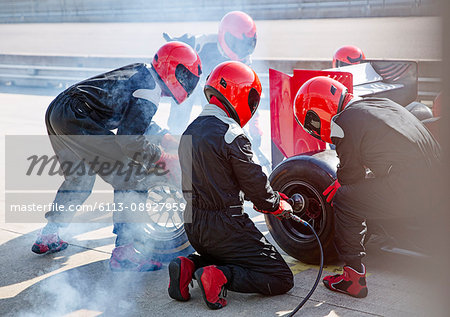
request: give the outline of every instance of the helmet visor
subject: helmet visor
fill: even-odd
[[[340,67],[352,65],[358,64],[362,62],[363,62],[364,59],[362,54],[359,55],[361,56],[354,58],[349,57],[351,56],[347,56],[347,60],[350,62],[347,62],[340,60],[337,59],[336,62],[336,67]]]
[[[252,116],[256,111],[260,101],[260,95],[256,89],[255,88],[251,88],[248,98],[248,103]]]
[[[256,34],[252,37],[248,37],[247,38],[245,34],[241,34],[243,35],[243,39],[239,39],[228,32],[226,32],[224,37],[226,45],[241,59],[242,59],[248,56],[253,53],[254,50],[256,45]]]
[[[315,137],[320,139],[321,125],[320,117],[318,116],[316,112],[309,110],[306,114],[305,118],[304,129],[310,134]]]
[[[187,93],[188,96],[192,93],[196,86],[199,80],[199,76],[198,76],[194,74],[190,71],[183,65],[179,63],[176,67],[175,72],[175,76],[177,80]]]
[[[337,60],[336,60],[336,67],[340,67],[347,66],[353,65],[351,64],[343,61]]]

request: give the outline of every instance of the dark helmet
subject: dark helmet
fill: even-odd
[[[297,122],[311,135],[326,142],[331,143],[331,119],[345,107],[344,100],[347,94],[347,88],[340,82],[328,77],[318,76],[307,81],[301,86],[296,95],[294,101],[294,115]]]
[[[233,11],[226,14],[222,19],[219,26],[218,39],[219,45],[224,54],[230,58],[231,60],[242,61],[248,56],[252,54],[255,48],[257,39],[256,34],[256,26],[252,18],[244,12],[238,11]]]
[[[185,43],[174,41],[165,44],[159,48],[154,57],[152,63],[152,67],[158,76],[157,81],[163,91],[170,96],[179,104],[183,102],[192,92],[195,88],[202,72],[200,59],[195,50]]]
[[[220,101],[227,110],[231,117],[242,127],[248,122],[256,111],[259,104],[262,89],[260,81],[256,73],[248,66],[240,62],[232,61],[222,63],[215,67],[207,79],[204,89],[205,95],[208,101],[214,96]]]
[[[333,56],[333,65],[332,63],[333,68],[350,65],[357,64],[359,64],[362,60],[366,60],[364,54],[361,49],[355,46],[349,45],[345,45],[347,46],[343,46],[336,51]]]

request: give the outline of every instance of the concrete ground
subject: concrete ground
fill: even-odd
[[[285,316],[303,299],[313,284],[318,267],[303,264],[286,255],[286,259],[295,275],[295,287],[285,295],[272,297],[228,292],[228,306],[218,311],[209,311],[203,302],[198,287],[191,290],[192,299],[185,303],[173,301],[167,295],[168,276],[166,263],[161,271],[145,273],[111,273],[108,268],[108,262],[114,243],[111,224],[73,224],[61,234],[70,244],[67,250],[51,255],[39,256],[31,252],[30,248],[43,224],[4,223],[5,196],[1,195],[0,203],[0,316]],[[342,44],[360,45],[371,58],[440,58],[440,23],[438,18],[383,18],[379,19],[348,19],[287,21],[272,23],[258,20],[259,36],[255,57],[288,58],[331,58],[332,52]],[[60,25],[54,24],[0,25],[0,54],[84,55],[153,55],[154,51],[162,42],[161,33],[166,31],[174,35],[184,32],[202,33],[204,29],[215,31],[216,23],[166,24],[74,24]],[[321,284],[298,315],[313,316],[432,316],[434,302],[424,286],[421,273],[430,269],[416,259],[393,256],[378,252],[376,247],[369,245],[367,261],[369,296],[362,300],[329,291]],[[5,149],[5,135],[45,135],[44,113],[56,92],[36,91],[4,88],[0,94],[0,148]],[[262,216],[247,206],[246,210],[263,233],[272,241]],[[5,194],[5,158],[0,155],[0,190]],[[270,156],[269,136],[267,132],[263,138],[263,151]],[[261,116],[262,126],[270,126],[268,112],[263,110]],[[167,119],[167,113],[159,110],[157,119],[163,124]],[[327,266],[323,274],[338,272],[339,266]],[[191,116],[199,112],[197,107]]]
[[[210,311],[204,304],[198,287],[193,287],[191,301],[184,303],[173,301],[167,295],[168,276],[166,263],[161,271],[142,273],[112,273],[107,266],[114,243],[111,225],[106,223],[90,224],[73,224],[62,232],[62,237],[70,243],[68,249],[56,254],[39,256],[31,252],[30,248],[43,224],[7,223],[1,221],[0,226],[0,278],[0,315],[21,316],[220,316],[285,316],[302,300],[312,286],[318,271],[318,267],[303,264],[286,255],[286,259],[295,275],[295,287],[285,295],[272,297],[249,294],[228,293],[229,305],[220,311]],[[367,258],[369,296],[364,299],[356,299],[329,291],[320,283],[315,293],[298,315],[313,316],[399,316],[422,315],[428,299],[424,297],[422,283],[415,270],[422,267],[414,259],[388,256],[379,252],[374,247]],[[28,135],[45,134],[43,118],[47,106],[54,96],[46,96],[45,91],[38,95],[0,94],[0,123],[2,135],[24,134]],[[263,233],[272,240],[261,214],[256,213],[248,204],[246,210]],[[263,151],[270,154],[269,135],[263,134]],[[324,274],[339,272],[339,266],[329,266],[324,268]],[[268,124],[268,111],[261,111],[262,124]],[[167,118],[161,113],[156,119],[163,124]],[[5,212],[3,196],[0,211]],[[198,106],[193,112],[192,117],[201,110]],[[6,169],[2,157],[2,175]],[[5,185],[3,181],[0,188],[5,192]],[[4,148],[4,136],[0,146]]]
[[[45,256],[38,256],[30,251],[30,247],[35,238],[38,225],[28,226],[7,224],[0,227],[1,249],[3,256],[0,262],[2,269],[0,281],[0,312],[2,316],[179,316],[285,316],[302,300],[312,286],[317,273],[317,267],[305,265],[288,257],[288,262],[295,275],[295,287],[285,295],[268,297],[252,294],[243,294],[228,292],[228,306],[219,311],[210,311],[203,302],[198,286],[191,289],[192,299],[188,302],[177,302],[170,299],[167,294],[168,276],[166,264],[161,271],[142,273],[112,273],[107,266],[113,244],[111,226],[91,225],[78,226],[72,229],[72,234],[63,236],[70,242],[69,248],[61,253]],[[321,284],[298,315],[315,316],[423,316],[423,298],[420,282],[389,262],[384,262],[380,258],[372,257],[367,261],[369,293],[366,299],[356,299],[340,294],[330,292]],[[325,267],[325,273],[335,272],[338,267]]]

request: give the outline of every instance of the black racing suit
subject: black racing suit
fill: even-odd
[[[63,168],[65,180],[59,189],[54,202],[60,205],[81,205],[91,193],[96,175],[101,176],[104,180],[112,185],[115,191],[114,201],[123,204],[145,202],[147,193],[146,188],[139,188],[142,181],[135,176],[126,178],[114,172],[102,172],[102,166],[112,166],[119,162],[124,163],[124,170],[135,164],[147,165],[151,162],[157,161],[161,155],[160,149],[144,135],[157,109],[161,95],[161,89],[156,83],[149,64],[136,63],[87,79],[70,87],[56,97],[49,106],[46,115],[47,130],[53,147],[60,163],[69,162],[76,166],[85,165],[84,172],[74,172]],[[71,221],[73,214],[66,209],[63,213],[52,210],[45,215],[49,222],[66,223]],[[118,234],[117,244],[129,243],[132,236],[121,232],[126,226],[118,221],[115,213],[115,225],[114,232]],[[111,131],[117,129],[116,135]]]
[[[182,181],[183,193],[187,203],[185,214],[185,229],[190,242],[199,255],[193,254],[188,257],[194,261],[196,268],[215,264],[222,270],[228,281],[226,287],[233,291],[273,295],[285,293],[293,287],[293,275],[280,253],[269,243],[243,210],[244,196],[253,202],[256,207],[262,210],[273,211],[278,209],[280,196],[270,188],[267,178],[260,166],[252,161],[251,144],[238,124],[215,105],[206,105],[199,117],[192,122],[182,136],[179,148],[179,154],[182,171]]]
[[[336,246],[343,260],[348,264],[358,265],[365,254],[363,243],[367,228],[365,222],[405,218],[423,217],[431,212],[434,188],[433,183],[436,179],[439,164],[440,147],[429,132],[416,117],[403,107],[387,99],[366,98],[351,102],[343,111],[333,118],[331,129],[331,139],[334,144],[340,161],[337,172],[337,178],[341,185],[334,198]],[[370,169],[374,177],[366,178],[366,168]]]
[[[216,34],[199,35],[195,36],[186,34],[181,37],[172,39],[182,41],[186,43],[196,50],[202,62],[202,75],[201,79],[203,84],[198,84],[191,97],[179,105],[175,105],[173,101],[168,121],[168,125],[169,129],[172,134],[181,134],[184,130],[190,120],[190,116],[193,106],[196,102],[201,105],[207,102],[203,92],[203,89],[206,79],[215,67],[221,63],[230,60],[219,48],[218,35]],[[258,110],[248,124],[249,128],[249,134],[251,138],[253,149],[261,147],[261,140],[262,130],[259,126],[259,114]],[[252,64],[250,55],[242,62],[249,66]],[[257,157],[261,160],[264,158]]]

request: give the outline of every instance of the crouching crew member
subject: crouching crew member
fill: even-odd
[[[161,96],[170,96],[178,103],[182,103],[195,89],[201,74],[201,62],[196,52],[187,44],[179,42],[172,42],[164,45],[157,51],[151,64],[139,63],[131,64],[85,80],[70,87],[57,96],[48,107],[45,119],[53,148],[62,167],[65,162],[70,162],[69,166],[85,166],[83,174],[62,168],[65,180],[59,189],[54,201],[54,205],[81,205],[90,196],[97,174],[114,187],[114,201],[117,205],[133,203],[137,205],[146,202],[149,184],[134,176],[126,180],[117,173],[102,173],[103,165],[114,166],[118,163],[123,163],[131,169],[135,166],[146,169],[159,162],[174,167],[177,163],[177,156],[168,154],[144,137],[150,129],[150,125],[160,103]],[[133,241],[146,233],[130,221],[122,222],[115,216],[123,213],[114,213],[114,231],[117,235],[116,246],[110,261],[111,269],[144,271],[161,268],[161,263],[144,259],[133,247]],[[59,238],[59,227],[72,221],[73,213],[68,210],[63,211],[52,210],[45,215],[49,223],[42,229],[31,251],[40,254],[59,251],[66,248],[68,244]]]
[[[180,37],[171,38],[168,34],[164,33],[163,36],[167,41],[171,41],[175,40],[185,42],[195,49],[202,61],[202,66],[204,71],[201,80],[202,84],[194,91],[192,96],[182,104],[178,106],[171,107],[168,123],[169,129],[172,133],[182,133],[186,128],[190,119],[190,115],[193,106],[196,101],[203,103],[204,99],[202,89],[207,77],[217,65],[223,62],[232,60],[242,62],[251,67],[252,61],[251,55],[256,47],[257,38],[256,25],[253,19],[247,13],[240,11],[230,11],[220,21],[218,29],[218,33],[191,35],[186,33]],[[257,111],[249,122],[249,133],[251,140],[253,149],[260,148],[262,135],[263,131],[259,124],[259,114]],[[259,161],[266,159],[258,156]]]
[[[335,144],[339,162],[337,173],[337,180],[324,191],[328,202],[332,202],[335,214],[335,241],[338,252],[345,264],[342,275],[326,276],[323,280],[325,286],[331,290],[344,293],[359,298],[367,296],[366,271],[361,261],[365,254],[364,241],[367,230],[366,222],[375,219],[388,221],[393,218],[422,217],[424,213],[432,212],[432,202],[434,194],[433,181],[437,179],[439,167],[440,147],[430,133],[415,116],[403,107],[387,99],[371,98],[358,98],[349,93],[344,85],[333,79],[326,77],[315,77],[302,85],[294,99],[294,112],[296,120],[311,135],[326,142]],[[365,177],[368,170],[372,172],[370,177]]]

